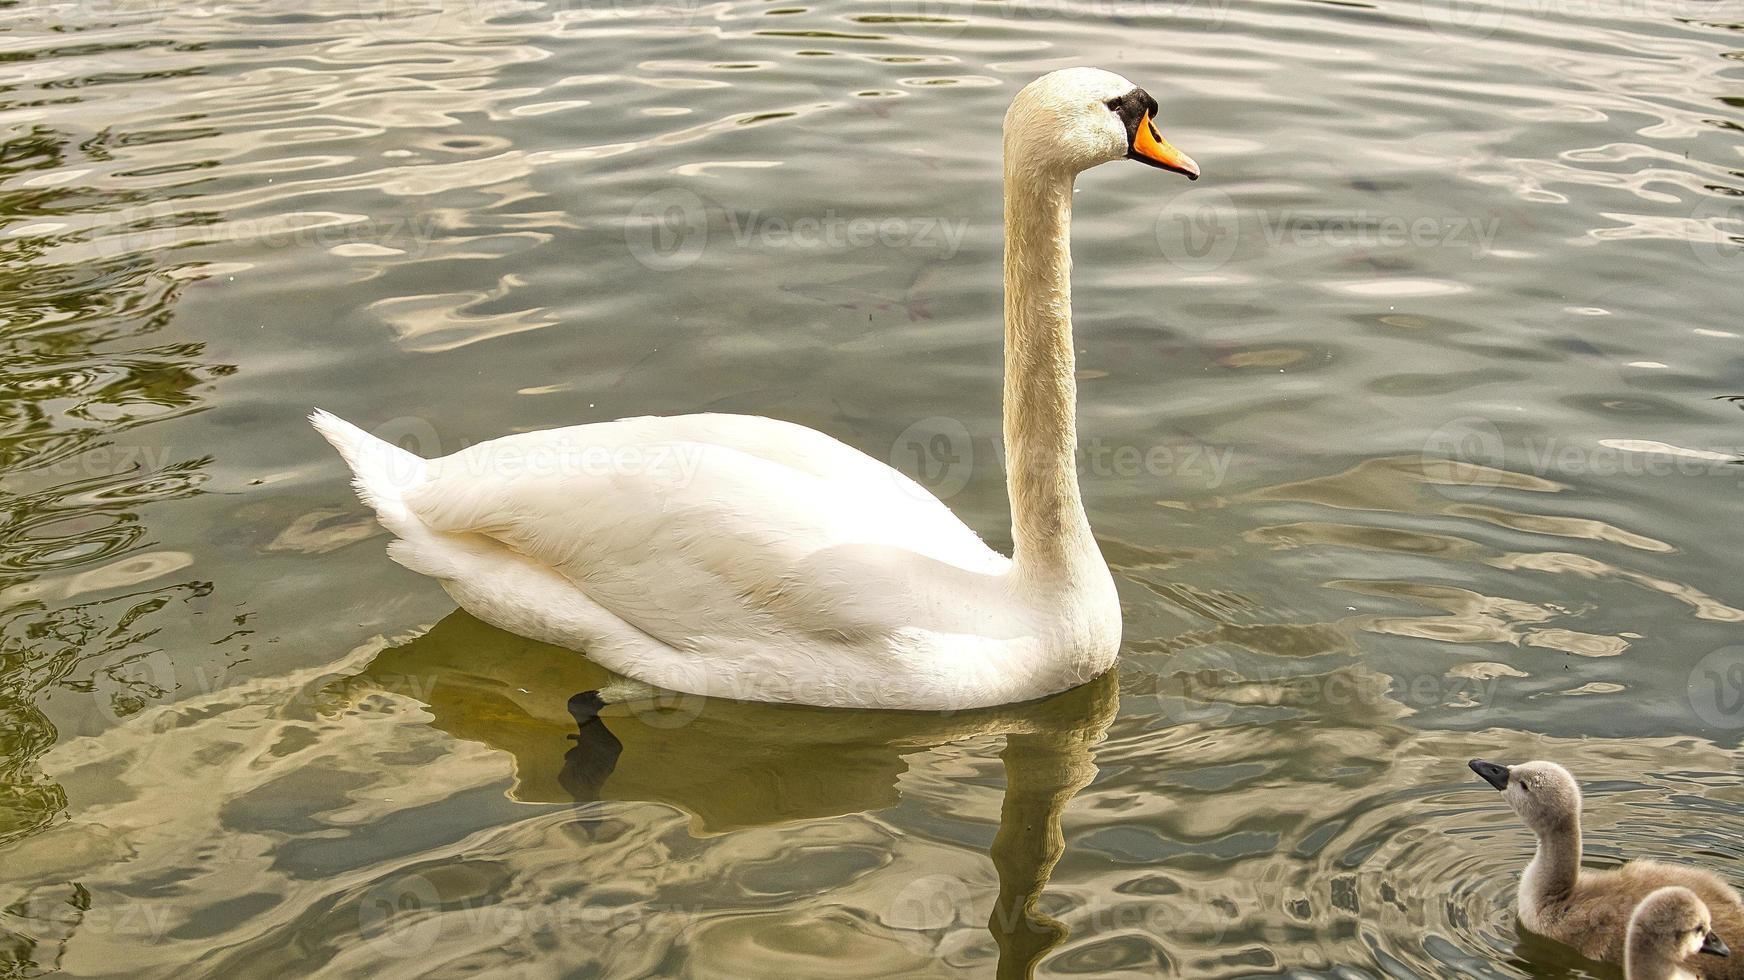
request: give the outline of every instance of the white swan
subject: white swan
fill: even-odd
[[[987,706],[1036,698],[1086,682],[1114,664],[1121,632],[1119,600],[1082,508],[1074,461],[1076,392],[1070,310],[1069,219],[1074,178],[1090,167],[1125,157],[1196,177],[1197,165],[1156,133],[1156,100],[1124,78],[1098,69],[1076,68],[1052,72],[1019,91],[1004,120],[1006,374],[1004,434],[1015,547],[1011,559],[996,553],[925,489],[892,468],[819,432],[768,418],[716,414],[636,418],[507,436],[439,459],[423,460],[320,410],[310,420],[353,469],[357,492],[398,539],[388,549],[394,561],[439,580],[462,608],[498,628],[580,650],[614,671],[659,687],[708,696],[829,706],[938,710]]]

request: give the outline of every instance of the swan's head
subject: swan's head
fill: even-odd
[[[1064,171],[1074,174],[1106,162],[1130,159],[1197,179],[1200,168],[1190,157],[1171,146],[1156,129],[1157,102],[1152,96],[1123,77],[1100,69],[1081,67],[1054,71],[1026,85],[1014,99],[1004,121],[1005,153],[1009,166]]]
[[[1493,787],[1502,792],[1507,803],[1536,834],[1577,824],[1581,807],[1581,795],[1577,782],[1570,772],[1556,763],[1545,761],[1533,761],[1510,767],[1482,760],[1471,760],[1469,767]]]
[[[1731,955],[1727,944],[1713,931],[1710,911],[1703,901],[1687,888],[1673,886],[1658,889],[1643,899],[1633,912],[1628,929],[1628,954],[1631,958],[1644,957],[1656,962],[1680,962],[1699,953],[1725,957]]]

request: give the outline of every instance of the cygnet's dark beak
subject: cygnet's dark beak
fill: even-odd
[[[1700,948],[1700,952],[1721,957],[1729,957],[1730,950],[1726,943],[1714,932],[1710,930],[1704,938],[1704,942]]]
[[[1510,772],[1509,767],[1478,759],[1473,759],[1468,763],[1471,770],[1482,778],[1498,791],[1504,790],[1508,783]]]

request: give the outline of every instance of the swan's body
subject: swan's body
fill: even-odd
[[[1645,898],[1662,889],[1674,887],[1694,893],[1711,913],[1714,932],[1728,944],[1744,944],[1744,901],[1731,886],[1704,869],[1645,860],[1632,861],[1616,869],[1594,870],[1581,868],[1580,791],[1571,773],[1556,763],[1537,761],[1509,767],[1474,759],[1470,767],[1499,791],[1537,837],[1537,850],[1522,877],[1518,892],[1520,922],[1533,932],[1570,946],[1591,959],[1624,964],[1632,916]],[[1684,963],[1684,968],[1696,976],[1720,980],[1744,980],[1744,959],[1704,955]]]
[[[763,418],[725,414],[631,419],[505,437],[441,459],[372,465],[371,453],[398,452],[329,415],[315,422],[354,466],[368,500],[398,539],[389,549],[396,562],[440,580],[459,605],[492,626],[580,650],[617,672],[672,690],[752,700],[940,709],[1023,700],[1030,690],[1057,691],[1092,678],[1107,667],[1120,624],[1082,602],[1046,612],[1013,587],[1012,561],[994,552],[923,488],[872,458],[808,428]],[[360,475],[391,469],[414,476],[398,488],[382,488]],[[618,466],[608,460],[627,446],[645,465]],[[600,451],[605,465],[591,472],[579,460]]]
[[[1629,920],[1625,958],[1626,980],[1701,980],[1706,976],[1725,976],[1730,974],[1708,972],[1714,969],[1724,969],[1731,950],[1714,932],[1709,908],[1692,890],[1678,886],[1666,886],[1653,891],[1637,905]]]
[[[461,607],[499,628],[581,650],[606,667],[649,684],[704,695],[819,705],[943,710],[993,705],[1044,696],[1087,681],[1113,665],[1120,638],[1119,602],[1081,506],[1075,469],[1075,386],[1070,314],[1068,225],[1073,178],[1084,168],[1126,155],[1196,176],[1196,167],[1159,138],[1149,120],[1156,103],[1122,78],[1092,68],[1048,74],[1019,93],[1006,119],[1006,448],[1015,548],[1011,559],[996,553],[925,489],[881,462],[814,430],[760,417],[717,415],[638,418],[507,436],[437,460],[422,460],[322,411],[311,420],[351,466],[359,494],[398,539],[389,548],[396,562],[438,579]]]

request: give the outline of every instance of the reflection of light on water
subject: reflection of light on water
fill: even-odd
[[[129,965],[147,972],[209,947],[209,935],[189,927],[213,909],[267,892],[283,899],[230,927],[230,969],[285,955],[276,943],[295,930],[311,965],[336,954],[363,964],[418,953],[422,964],[491,948],[524,954],[571,917],[626,931],[654,949],[569,949],[570,956],[642,957],[705,933],[704,961],[753,946],[758,959],[836,955],[844,944],[872,962],[912,970],[927,960],[898,938],[919,931],[977,958],[987,933],[955,899],[980,910],[997,901],[1010,903],[1012,936],[1035,935],[1033,903],[1059,856],[1058,814],[1094,773],[1087,754],[1114,708],[1112,678],[1049,702],[952,716],[890,713],[866,730],[867,714],[712,702],[685,730],[648,728],[622,712],[614,716],[626,748],[606,786],[615,798],[578,812],[568,803],[529,809],[500,795],[509,786],[525,801],[531,766],[563,765],[562,726],[505,710],[497,684],[446,659],[493,631],[459,614],[432,643],[364,647],[336,666],[160,707],[100,736],[60,745],[43,763],[64,786],[103,779],[109,797],[3,854],[16,889],[26,891],[77,875],[105,913],[129,906],[127,883],[173,875],[203,896],[200,905],[160,904],[151,951]],[[956,757],[986,774],[1000,768],[978,739],[963,753],[940,740],[1008,731],[1006,801],[964,815],[1000,826],[993,859],[940,842],[903,839],[870,813],[897,804],[902,773]],[[81,970],[141,937],[73,923],[67,953]],[[851,778],[816,784],[810,806],[744,783],[747,772],[774,765],[785,782],[802,786],[832,766],[851,768]],[[564,662],[582,665],[581,677],[608,678],[570,652],[526,643],[521,656],[542,677]],[[470,804],[460,824],[417,829],[430,808],[494,789],[498,804]],[[660,798],[706,814],[737,813],[753,822],[686,835],[684,817]],[[943,907],[893,887],[930,874],[954,883]],[[486,867],[497,880],[485,887],[465,884]],[[194,791],[221,772],[223,793]],[[795,946],[770,945],[770,936],[793,930]],[[807,717],[814,724],[771,725],[780,715]],[[787,757],[757,758],[787,740]],[[911,905],[947,918],[905,916]],[[413,698],[411,680],[433,678]],[[214,845],[228,858],[211,864]],[[1020,941],[1010,955],[1031,955]]]
[[[1427,280],[1387,279],[1362,282],[1329,282],[1324,285],[1328,290],[1359,296],[1399,299],[1447,296],[1464,292],[1469,288],[1459,283]]]
[[[1063,703],[1064,738],[1035,707],[921,718],[921,733],[872,714],[713,703],[683,729],[653,729],[605,708],[625,747],[599,801],[577,811],[551,782],[569,745],[561,696],[520,681],[607,683],[611,678],[573,654],[499,634],[461,615],[398,646],[369,645],[337,665],[150,710],[104,734],[61,744],[43,766],[82,803],[66,822],[1,850],[14,894],[49,903],[67,878],[80,880],[94,911],[47,933],[75,971],[101,973],[111,961],[148,974],[210,951],[214,909],[250,908],[224,925],[223,969],[377,967],[415,954],[421,968],[479,957],[498,963],[536,955],[577,968],[631,972],[683,948],[694,964],[812,971],[850,951],[873,971],[923,970],[935,960],[986,970],[995,957],[1052,957],[1087,968],[1151,956],[1199,976],[1270,964],[1297,970],[1382,953],[1428,975],[1514,956],[1555,964],[1563,953],[1519,944],[1512,927],[1512,877],[1530,854],[1529,834],[1458,762],[1466,756],[1558,758],[1588,783],[1589,840],[1595,851],[1666,856],[1714,846],[1729,832],[1708,822],[1668,831],[1661,812],[1701,788],[1699,772],[1730,772],[1727,753],[1686,739],[1552,739],[1505,732],[1421,733],[1401,725],[1388,689],[1303,677],[1255,689],[1237,659],[1174,694],[1230,708],[1156,728],[1145,711],[1110,720]],[[140,887],[171,876],[201,902],[158,902],[129,920]],[[746,781],[760,767],[774,767],[789,794]],[[939,741],[1006,728],[1003,774],[996,740]],[[958,839],[995,826],[992,854]],[[583,926],[615,941],[567,942]],[[1044,834],[1048,813],[1063,813],[1063,835]],[[891,780],[889,794],[867,793],[868,778]],[[1146,698],[1144,674],[1119,693]],[[1277,942],[1273,922],[1291,923],[1292,941]],[[1327,699],[1334,689],[1371,695]]]
[[[0,332],[8,353],[0,448],[7,507],[0,601],[0,906],[71,973],[484,971],[536,962],[584,973],[991,974],[998,958],[1058,973],[1538,975],[1579,968],[1515,939],[1509,893],[1527,839],[1454,762],[1471,754],[1559,757],[1592,781],[1597,858],[1700,850],[1736,867],[1737,780],[1702,735],[1744,728],[1731,567],[1736,480],[1620,479],[1519,466],[1520,443],[1553,437],[1647,461],[1725,468],[1736,412],[1707,403],[1736,333],[1713,318],[1737,260],[1730,27],[1703,25],[1701,3],[1508,9],[1493,42],[1417,11],[1309,4],[1169,10],[1054,4],[890,22],[911,11],[709,3],[319,2],[294,10],[123,0],[0,9],[9,66]],[[1076,205],[1084,439],[1142,454],[1190,440],[1234,454],[1226,482],[1204,488],[1175,473],[1088,474],[1085,495],[1128,610],[1121,716],[1092,781],[1066,803],[1058,866],[1043,891],[1001,896],[1036,837],[1004,839],[1008,736],[961,726],[896,740],[864,719],[614,705],[604,710],[620,755],[603,765],[610,742],[579,738],[562,699],[600,680],[584,660],[453,627],[324,676],[297,672],[366,636],[438,618],[447,600],[387,563],[333,461],[300,423],[311,401],[417,426],[450,449],[511,429],[654,411],[728,409],[804,420],[885,459],[915,419],[962,419],[978,463],[952,501],[992,541],[1007,533],[1001,474],[979,452],[998,429],[998,120],[1010,91],[1061,53],[1115,64],[1168,99],[1169,132],[1203,161],[1238,238],[1188,243],[1228,257],[1169,265],[1153,228],[1161,187],[1135,168],[1087,175]],[[630,254],[624,224],[636,200],[680,189],[711,202],[714,219],[935,218],[967,229],[957,251],[772,247],[721,226],[683,273],[656,273]],[[1493,225],[1495,241],[1372,247],[1331,236],[1266,238],[1288,214],[1332,230],[1361,215]],[[910,881],[959,881],[926,916],[889,918]],[[1047,744],[1017,760],[1046,777],[1021,803],[1067,785]],[[1173,59],[1168,70],[1132,61],[1132,25]]]
[[[533,311],[519,311],[497,314],[478,312],[502,298],[516,282],[509,276],[498,290],[468,294],[435,294],[386,300],[377,305],[375,312],[393,328],[401,343],[409,350],[430,353],[445,351],[499,337],[550,326],[552,321],[548,315]]]

